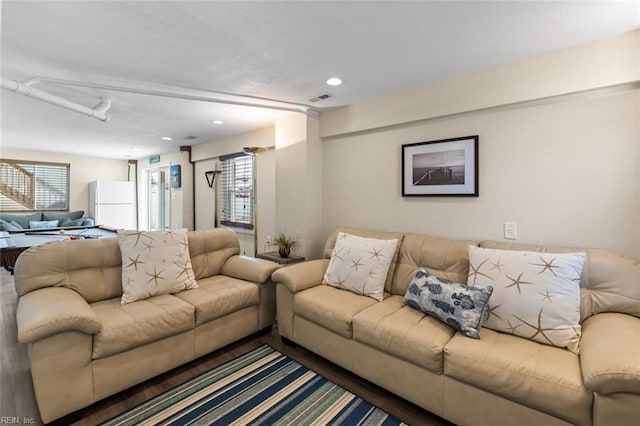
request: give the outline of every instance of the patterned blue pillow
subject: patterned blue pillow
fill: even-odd
[[[478,288],[456,283],[446,279],[436,277],[428,273],[424,268],[420,268],[408,288],[403,300],[405,304],[442,321],[468,337],[479,339],[479,330],[485,318],[489,299],[493,291],[493,287]]]
[[[58,225],[58,220],[51,220],[47,221],[30,221],[30,228],[33,229],[47,229],[56,228]]]

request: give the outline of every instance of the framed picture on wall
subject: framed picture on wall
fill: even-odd
[[[478,196],[478,147],[479,135],[408,144],[402,145],[402,196]]]

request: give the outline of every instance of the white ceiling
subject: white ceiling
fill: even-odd
[[[307,104],[311,98],[329,91],[335,97],[312,105],[319,110],[336,107],[435,82],[640,28],[640,1],[615,2],[439,2],[359,1],[235,2],[231,1],[21,2],[1,2],[1,76],[19,81],[35,76],[149,89],[175,90],[199,96],[214,96],[206,91],[223,91]],[[63,152],[113,158],[140,158],[270,125],[281,111],[67,86],[42,81],[36,87],[91,107],[103,96],[112,99],[111,118],[107,123],[1,89],[1,147]],[[332,88],[323,83],[332,75],[343,78],[344,85]],[[160,139],[161,135],[175,138],[171,143]],[[214,119],[224,120],[224,125],[212,125]]]

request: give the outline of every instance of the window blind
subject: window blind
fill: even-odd
[[[253,229],[254,225],[254,196],[253,157],[243,153],[239,153],[220,157],[222,161],[221,188],[219,201],[220,209],[220,224],[227,226],[249,229]]]
[[[22,160],[0,159],[0,211],[69,211],[70,164],[26,161]]]

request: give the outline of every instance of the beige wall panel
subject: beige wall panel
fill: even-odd
[[[320,135],[326,137],[404,123],[537,99],[636,82],[640,79],[640,30],[617,36],[565,49],[497,67],[484,70],[408,91],[395,93],[368,101],[328,111],[322,114]]]
[[[636,258],[640,257],[640,202],[638,106],[640,89],[556,98],[552,100],[469,113],[353,135],[326,139],[323,144],[324,168],[323,224],[325,236],[336,226],[364,227],[373,229],[414,232],[459,239],[503,239],[503,222],[518,223],[518,242],[554,245],[599,247],[613,250]],[[401,197],[401,144],[479,134],[479,197]]]

